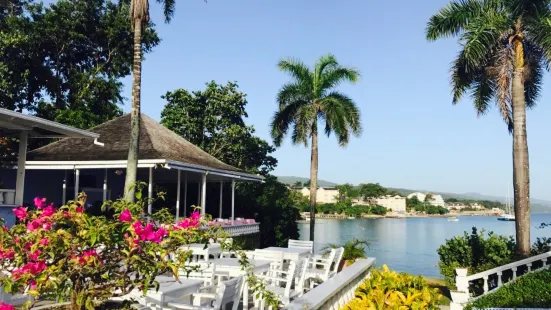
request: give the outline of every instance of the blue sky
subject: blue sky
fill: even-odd
[[[333,53],[343,65],[356,67],[362,74],[362,80],[356,85],[344,85],[339,89],[355,99],[361,110],[364,132],[361,138],[352,139],[348,148],[340,149],[333,137],[320,139],[320,178],[340,183],[378,182],[385,186],[410,188],[461,193],[472,192],[504,196],[512,180],[511,139],[496,109],[492,109],[486,116],[478,118],[468,98],[452,107],[449,80],[449,66],[459,49],[455,39],[427,43],[424,36],[424,30],[429,17],[446,4],[446,0],[406,1],[371,1],[289,0],[269,1],[247,0],[198,0],[178,1],[174,18],[170,24],[164,24],[159,5],[150,0],[152,18],[163,41],[146,59],[143,65],[142,90],[142,108],[144,113],[158,120],[165,102],[159,97],[167,91],[182,88],[190,90],[202,89],[207,81],[214,80],[219,83],[237,81],[242,91],[248,95],[248,123],[254,125],[259,136],[269,140],[269,122],[276,107],[275,96],[278,90],[289,79],[275,67],[279,59],[292,56],[311,64],[324,53]],[[549,199],[551,140],[546,137],[551,109],[546,103],[551,97],[549,86],[545,88],[538,107],[528,113],[528,135],[531,171],[531,193],[534,198]],[[293,146],[288,138],[275,154],[279,162],[275,175],[309,176],[310,151],[302,146]],[[130,78],[126,78],[125,96],[130,99]],[[130,100],[123,109],[130,110]]]

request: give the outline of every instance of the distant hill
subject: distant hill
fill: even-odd
[[[309,178],[298,177],[292,176],[277,176],[279,182],[289,185],[292,185],[298,181],[302,182],[303,183],[308,182]],[[332,187],[338,185],[338,184],[327,181],[321,180],[318,179],[318,186],[323,187]]]
[[[484,200],[506,202],[508,198],[504,197],[486,195],[472,192],[459,194],[458,193],[438,192],[427,190],[419,190],[387,187],[390,190],[394,190],[405,196],[414,192],[426,192],[441,195],[444,199],[451,198],[470,200]],[[551,212],[551,201],[539,199],[531,198],[531,207],[533,212]],[[298,181],[303,182],[308,181],[308,178],[289,176],[278,176],[278,180],[283,183],[291,185]],[[318,180],[321,187],[331,187],[339,184],[322,180]]]

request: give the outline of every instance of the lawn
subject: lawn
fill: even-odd
[[[544,308],[551,307],[551,270],[547,269],[540,272],[535,272],[524,276],[511,283],[496,290],[495,292],[480,298],[465,308],[465,310],[469,310],[478,308],[481,309],[495,307],[518,308],[516,307],[529,308]]]

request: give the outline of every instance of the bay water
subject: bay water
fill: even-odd
[[[493,232],[500,235],[515,236],[515,222],[498,221],[496,217],[476,216],[460,216],[457,222],[448,221],[445,217],[380,218],[376,219],[316,219],[315,238],[315,247],[316,251],[325,247],[329,244],[342,244],[355,238],[368,241],[371,247],[365,253],[370,257],[375,257],[377,265],[386,264],[392,269],[413,274],[419,274],[430,277],[441,277],[437,266],[438,258],[437,249],[447,239],[461,235],[466,231],[470,233],[473,227]],[[551,227],[545,228],[539,228],[541,223],[551,223],[551,213],[540,213],[531,215],[531,237],[532,243],[538,237],[551,237]],[[299,222],[300,237],[303,241],[309,239],[309,223]]]

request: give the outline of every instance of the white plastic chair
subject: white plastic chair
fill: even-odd
[[[329,277],[333,277],[334,275],[338,273],[339,266],[341,263],[344,253],[344,248],[342,247],[336,249],[334,264],[330,272]]]
[[[305,272],[308,264],[308,259],[304,258],[297,261],[291,261],[288,271],[277,270],[273,272],[273,275],[262,276],[264,275],[257,276],[265,283],[265,289],[275,294],[284,307],[288,306],[293,299],[302,296],[304,289]],[[260,300],[260,309],[264,309],[264,301]]]
[[[228,304],[233,302],[232,310],[237,310],[238,308],[243,290],[244,280],[242,276],[230,280],[222,282],[215,286],[204,287],[200,290],[208,291],[205,293],[196,293],[191,295],[191,304],[181,301],[172,301],[167,304],[169,308],[175,309],[192,310],[217,310],[224,309]]]
[[[206,287],[215,284],[216,265],[213,263],[207,263],[202,262],[198,263],[193,263],[187,266],[197,270],[191,270],[193,269],[188,270],[184,269],[179,270],[178,276],[182,278],[195,279],[199,280],[203,280],[203,285]]]
[[[316,281],[324,282],[328,280],[334,263],[337,252],[337,249],[332,249],[325,256],[313,258],[309,261],[309,265],[306,271],[306,280],[310,282],[310,288],[314,287]]]
[[[271,261],[270,267],[270,271],[275,270],[282,270],[284,265],[284,253],[279,251],[270,251],[268,250],[256,249],[252,258],[252,259],[257,260]]]
[[[313,245],[314,247],[313,241],[307,241],[290,239],[288,241],[288,248],[308,249],[310,252],[311,254],[313,251]]]

